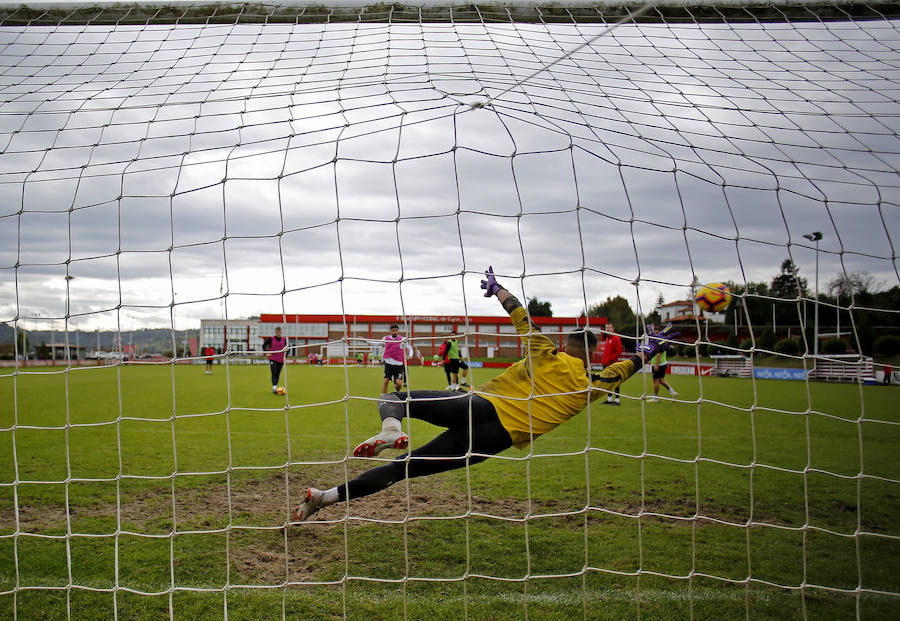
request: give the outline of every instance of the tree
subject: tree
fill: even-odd
[[[764,329],[757,340],[757,347],[760,349],[773,350],[777,340],[772,324],[770,322],[766,324]]]
[[[824,341],[822,345],[822,350],[827,354],[844,354],[847,349],[847,345],[845,341],[840,338],[829,338]]]
[[[635,319],[635,315],[626,299],[620,295],[613,297],[608,297],[604,302],[592,305],[588,309],[587,313],[589,317],[607,317],[610,322],[615,326],[618,331],[622,331],[627,326],[633,326]]]
[[[894,356],[900,353],[900,336],[894,335],[882,335],[875,339],[874,344],[874,349],[875,353],[887,356]]]
[[[645,321],[646,324],[651,324],[657,326],[662,326],[662,318],[660,313],[656,309],[646,316]]]
[[[857,343],[856,347],[859,353],[866,355],[872,355],[876,339],[876,330],[873,326],[872,318],[873,314],[866,312],[860,312],[856,315],[855,328]]]
[[[553,315],[550,301],[544,301],[540,300],[536,297],[528,298],[527,309],[530,316],[539,317],[552,317]]]
[[[768,283],[758,282],[737,283],[732,281],[726,281],[734,297],[738,299],[743,307],[740,312],[746,309],[751,325],[761,325],[767,323],[771,324],[772,314],[772,302],[767,298],[770,294]]]
[[[831,294],[838,297],[855,295],[874,292],[876,284],[875,278],[868,272],[841,273],[828,283],[828,289]]]
[[[730,348],[737,349],[740,343],[738,336],[734,332],[730,332],[726,338],[725,345]],[[734,351],[729,351],[728,354],[734,354]]]
[[[689,301],[694,299],[701,285],[700,279],[695,273],[692,278],[692,281],[689,290],[688,297]]]
[[[867,317],[870,321],[869,327],[889,327],[891,331],[895,331],[895,327],[897,324],[897,319],[896,312],[892,310],[900,308],[900,287],[894,286],[887,290],[874,293],[864,293],[859,295],[856,300],[857,304],[871,308],[886,309],[883,311],[856,311],[862,313],[862,317]]]
[[[855,298],[856,303],[865,306],[872,306],[872,300],[876,287],[876,280],[869,272],[858,272],[848,273],[844,272],[838,275],[828,283],[828,290],[834,297],[831,301],[835,302],[837,306],[835,317],[837,327],[851,325],[851,315],[848,309],[840,306]],[[866,353],[871,352],[872,335],[860,336],[860,346],[865,348]]]
[[[24,355],[28,354],[29,341],[27,333],[23,331],[19,331],[17,338],[17,347],[19,355]]]
[[[781,273],[775,276],[771,285],[771,294],[775,297],[790,299],[796,299],[797,297],[806,296],[807,292],[807,279],[799,277],[799,269],[791,259],[786,259],[781,265]]]
[[[663,295],[659,294],[654,308],[645,318],[645,323],[659,326],[662,322],[660,310],[665,303]]]

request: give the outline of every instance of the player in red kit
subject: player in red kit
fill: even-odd
[[[605,329],[607,333],[601,359],[601,363],[604,368],[617,362],[622,353],[623,349],[620,337],[615,332],[614,324],[608,323]],[[608,394],[605,404],[614,405],[620,405],[620,387],[616,386],[613,393]]]

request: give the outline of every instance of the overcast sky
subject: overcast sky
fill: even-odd
[[[867,271],[885,288],[899,284],[895,254],[900,235],[900,105],[900,38],[895,22],[621,27],[521,85],[516,82],[603,32],[601,26],[344,24],[0,29],[0,321],[24,320],[29,329],[66,316],[78,328],[197,327],[201,318],[240,317],[262,313],[500,314],[497,302],[481,298],[480,272],[491,263],[511,291],[551,301],[555,315],[569,315],[619,293],[649,313],[660,294],[669,302],[686,297],[690,281],[770,281],[789,255],[814,286],[816,247],[801,235],[820,230],[820,287],[842,272]]]

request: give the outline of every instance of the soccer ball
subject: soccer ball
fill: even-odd
[[[717,313],[726,310],[731,303],[732,297],[729,287],[722,283],[711,283],[700,286],[695,297],[696,304],[704,311]]]
[[[286,394],[286,389],[283,387],[278,387],[275,392],[276,392],[277,395],[281,395],[282,396]]]

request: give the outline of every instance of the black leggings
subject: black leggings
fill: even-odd
[[[338,488],[340,500],[358,498],[378,492],[404,479],[425,476],[483,462],[490,456],[512,447],[512,441],[507,430],[501,425],[493,405],[486,399],[478,395],[448,391],[421,390],[417,391],[394,393],[391,397],[399,397],[404,413],[408,404],[409,416],[447,429],[423,446],[408,453],[409,459],[404,455],[389,463],[369,470]],[[432,459],[439,456],[447,459]],[[417,459],[425,456],[431,459]],[[407,404],[407,394],[411,398]]]
[[[270,360],[270,368],[272,385],[275,386],[278,384],[279,377],[282,369],[283,363],[274,360]]]

